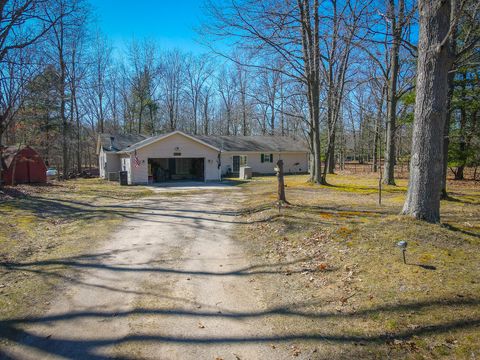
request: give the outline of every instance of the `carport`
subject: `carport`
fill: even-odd
[[[181,157],[172,157],[168,158],[148,158],[148,175],[149,183],[156,183],[172,181],[205,181],[205,159],[200,157],[196,158],[192,157],[185,158]]]

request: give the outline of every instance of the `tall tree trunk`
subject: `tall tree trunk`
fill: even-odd
[[[455,180],[464,180],[464,169],[466,165],[467,159],[467,154],[466,129],[467,115],[465,106],[466,105],[462,105],[460,111],[460,117],[459,140],[459,148],[460,164],[457,168],[455,175]],[[466,82],[467,80],[466,73],[463,73],[462,85],[461,96],[461,100],[463,104],[467,101],[466,88]]]
[[[3,185],[3,142],[3,132],[4,134],[3,120],[4,119],[0,118],[0,189]],[[1,114],[0,117],[3,117]]]
[[[77,132],[77,147],[76,151],[77,165],[77,170],[78,174],[81,174],[82,170],[81,151],[81,125],[80,118],[78,110],[78,105],[75,93],[72,93],[72,99],[75,111],[75,115]]]
[[[209,99],[206,95],[203,106],[204,118],[204,135],[208,135],[209,131],[209,124],[208,113]]]
[[[242,125],[243,135],[246,136],[248,135],[247,118],[246,104],[245,93],[242,93]]]
[[[321,162],[321,148],[320,139],[319,122],[317,119],[316,124],[314,130],[314,182],[318,184],[325,184],[325,182],[323,178],[322,179]]]
[[[396,103],[397,105],[396,96],[396,89],[398,69],[398,56],[399,46],[398,42],[395,38],[391,50],[391,59],[392,57],[390,76],[388,83],[387,100],[387,119],[386,136],[385,159],[383,179],[385,184],[391,185],[395,185],[395,176],[394,172],[395,164],[395,145],[396,123]]]
[[[280,122],[281,132],[281,136],[285,136],[286,135],[285,130],[285,126],[284,107],[284,89],[283,80],[281,77],[280,82],[280,108]]]
[[[304,62],[304,66],[310,121],[310,128],[312,132],[313,142],[313,155],[314,159],[313,180],[315,183],[322,184],[321,165],[320,130],[319,128],[320,104],[320,83],[319,74],[320,70],[319,25],[319,0],[314,0],[313,5],[313,29],[312,26],[310,7],[310,2],[306,0],[296,0],[300,11],[301,23],[302,46]]]
[[[444,127],[443,153],[442,183],[441,196],[442,199],[448,199],[447,185],[448,163],[448,152],[450,140],[449,136],[450,128],[450,124],[452,113],[451,104],[453,95],[454,87],[454,83],[455,73],[451,71],[448,76],[448,91],[447,110],[447,114]]]
[[[379,142],[381,141],[380,136],[381,120],[383,111],[383,107],[385,92],[385,85],[382,89],[381,96],[380,100],[378,104],[378,108],[376,117],[375,122],[374,140],[373,151],[373,166],[372,168],[373,172],[378,172],[379,153],[378,154],[379,146]]]
[[[336,130],[334,127],[333,132],[330,142],[330,149],[328,157],[328,174],[334,174],[335,172],[335,142],[336,134]]]
[[[314,153],[314,135],[312,127],[310,127],[310,131],[308,133],[309,146],[310,150],[309,159],[309,182],[314,182],[315,176],[315,163],[314,158],[315,160]]]
[[[68,176],[69,167],[68,150],[68,137],[69,133],[68,128],[68,121],[66,115],[66,95],[65,91],[66,71],[66,66],[62,54],[60,57],[60,80],[59,78],[60,86],[60,116],[62,124],[62,153],[63,179],[66,179]]]
[[[452,65],[454,57],[451,51],[449,35],[451,12],[451,4],[450,0],[440,2],[429,0],[420,0],[418,4],[420,17],[419,26],[419,47],[417,73],[417,86],[410,169],[410,177],[407,196],[403,209],[403,214],[431,222],[440,222],[440,199],[442,183],[443,153],[443,132],[447,113],[448,87],[448,72]]]
[[[198,121],[197,116],[198,100],[197,95],[194,96],[193,107],[194,127],[194,135],[197,135],[198,131]]]
[[[227,109],[227,120],[226,135],[229,136],[230,134],[231,118],[231,111],[229,107]]]
[[[104,134],[104,122],[103,103],[103,97],[102,90],[99,90],[99,118],[100,116],[99,123],[99,129],[100,133]],[[99,75],[99,85],[101,80]],[[100,85],[99,86],[100,88]]]
[[[277,162],[277,170],[278,190],[278,201],[284,203],[288,203],[286,199],[285,191],[284,178],[283,164],[283,160],[279,159]]]
[[[385,159],[383,180],[385,184],[391,185],[395,185],[395,171],[396,153],[395,149],[396,127],[397,93],[397,82],[399,70],[399,51],[402,40],[404,21],[404,0],[399,0],[398,7],[398,17],[395,13],[395,4],[394,0],[390,0],[389,8],[390,14],[390,18],[392,29],[392,45],[390,51],[390,75],[388,80],[387,99],[387,123],[386,136]]]
[[[143,101],[141,101],[139,114],[138,125],[138,134],[141,134],[142,132],[142,121],[144,108],[143,105]]]

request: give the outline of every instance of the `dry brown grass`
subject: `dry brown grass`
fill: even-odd
[[[335,175],[329,177],[330,186],[317,186],[309,184],[305,176],[286,176],[287,198],[292,204],[279,212],[273,203],[275,199],[275,178],[260,178],[242,186],[247,195],[242,205],[248,222],[239,236],[255,258],[266,263],[293,263],[284,267],[284,279],[275,283],[264,281],[267,294],[265,301],[272,304],[292,304],[306,314],[306,321],[299,322],[279,319],[275,327],[295,333],[306,332],[325,341],[298,342],[297,346],[315,354],[312,358],[407,358],[418,359],[443,358],[476,359],[480,354],[480,185],[473,182],[449,182],[451,199],[442,203],[442,224],[428,224],[398,215],[402,207],[406,188],[406,180],[400,180],[398,187],[384,187],[382,207],[377,204],[377,179],[372,175]],[[408,240],[407,265],[403,264],[400,250],[395,245],[400,240]]]
[[[122,220],[132,215],[135,209],[126,211],[111,207],[152,194],[151,190],[140,187],[121,187],[117,184],[95,179],[84,179],[52,184],[45,186],[21,186],[5,188],[0,197],[0,321],[39,312],[48,304],[48,298],[53,294],[52,290],[70,275],[66,266],[41,266],[43,261],[46,265],[50,259],[71,258],[78,256],[99,245]],[[29,262],[40,264],[30,266],[25,271],[16,265]]]

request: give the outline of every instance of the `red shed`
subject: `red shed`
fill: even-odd
[[[1,163],[3,183],[7,185],[12,185],[12,178],[15,177],[15,184],[36,183],[46,183],[47,179],[46,174],[47,168],[42,158],[35,150],[28,146],[21,147],[15,146],[3,147]]]

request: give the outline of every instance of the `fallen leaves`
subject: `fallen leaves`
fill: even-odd
[[[298,346],[294,345],[293,344],[290,348],[291,352],[292,352],[292,356],[297,357],[301,354],[301,351]]]
[[[387,341],[387,344],[391,347],[395,347],[403,349],[408,351],[415,352],[419,350],[419,349],[415,342],[411,340],[394,339],[392,340]]]
[[[325,263],[321,263],[319,264],[318,264],[317,268],[319,269],[317,270],[324,271],[328,269],[328,265]]]

